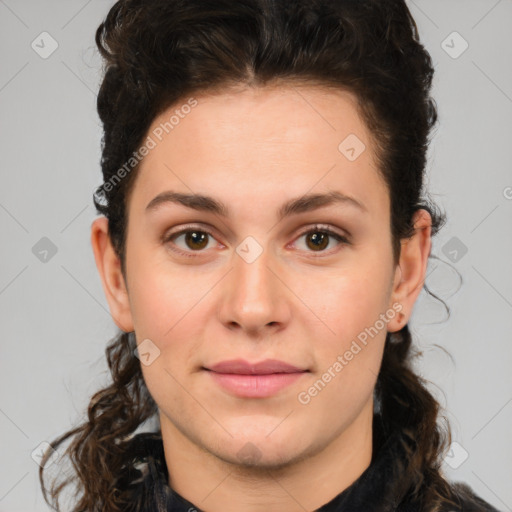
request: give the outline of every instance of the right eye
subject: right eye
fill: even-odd
[[[195,255],[190,252],[204,252],[204,248],[208,248],[208,238],[214,236],[211,232],[201,227],[187,226],[187,227],[172,233],[165,237],[164,242],[165,243],[171,242],[170,249],[183,256],[190,257],[195,257]],[[177,242],[182,236],[185,246],[181,248],[176,248]]]

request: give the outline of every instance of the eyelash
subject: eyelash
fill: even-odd
[[[299,234],[297,238],[313,233],[321,233],[326,234],[338,241],[341,246],[346,245],[350,245],[350,242],[348,238],[334,231],[328,227],[320,225],[314,225],[313,227]],[[213,233],[206,228],[192,225],[191,226],[187,226],[179,231],[170,234],[164,237],[163,242],[166,243],[170,242],[175,238],[183,234],[194,231],[207,234],[213,238],[215,238]],[[182,256],[189,257],[197,257],[197,255],[186,252],[171,246],[170,249]],[[191,251],[198,253],[204,252],[202,249],[197,251]],[[318,252],[320,253],[327,252],[323,250]],[[306,251],[314,253],[317,251]],[[329,255],[331,250],[326,253]],[[315,257],[323,257],[321,256],[312,256]]]

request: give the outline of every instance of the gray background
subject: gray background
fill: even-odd
[[[0,225],[1,229],[0,310],[2,329],[0,387],[0,431],[2,442],[0,474],[0,511],[47,511],[38,486],[38,466],[30,455],[42,441],[51,440],[81,420],[91,395],[107,381],[104,347],[116,331],[106,303],[90,245],[90,225],[95,216],[91,193],[100,182],[100,124],[94,107],[101,63],[92,36],[113,2],[96,0],[37,1],[0,0],[1,65],[0,69],[1,149]],[[512,57],[512,0],[417,0],[409,3],[423,42],[433,58],[437,73],[433,92],[441,116],[429,152],[429,184],[432,196],[447,213],[449,221],[433,243],[433,253],[440,258],[430,262],[427,285],[452,308],[449,320],[441,305],[422,291],[410,324],[423,356],[417,363],[418,371],[433,383],[431,388],[446,409],[456,443],[444,465],[449,479],[465,481],[500,510],[512,510],[512,376],[512,228]],[[59,47],[45,59],[52,43],[50,35]]]

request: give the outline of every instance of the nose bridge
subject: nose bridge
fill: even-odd
[[[233,259],[235,288],[240,296],[247,302],[258,301],[267,301],[272,300],[273,288],[275,278],[273,274],[269,269],[271,257],[269,249],[263,247],[253,239],[242,242],[237,249]]]
[[[262,327],[271,322],[280,321],[279,315],[280,305],[283,299],[281,285],[276,277],[271,251],[249,237],[237,247],[236,252],[233,256],[233,269],[230,274],[229,291],[225,294],[226,300],[224,307],[224,320],[231,322],[235,321],[243,327],[257,328]]]

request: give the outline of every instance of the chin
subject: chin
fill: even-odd
[[[277,471],[288,467],[299,461],[303,458],[303,454],[293,449],[288,450],[282,445],[279,453],[275,450],[273,446],[264,446],[248,441],[237,450],[226,452],[223,450],[219,453],[213,453],[216,457],[234,466],[236,471],[241,472],[248,470],[253,474],[258,471],[266,474],[269,470]]]
[[[226,434],[223,440],[214,440],[215,449],[210,450],[214,455],[228,463],[241,467],[266,470],[284,467],[294,463],[305,457],[305,451],[309,445],[304,435],[304,429],[295,428],[290,424],[284,425],[289,419],[282,423],[274,417],[259,422],[253,416],[243,423],[237,422],[236,428],[232,425],[226,424],[226,428],[233,435]],[[302,432],[299,436],[298,432]]]

